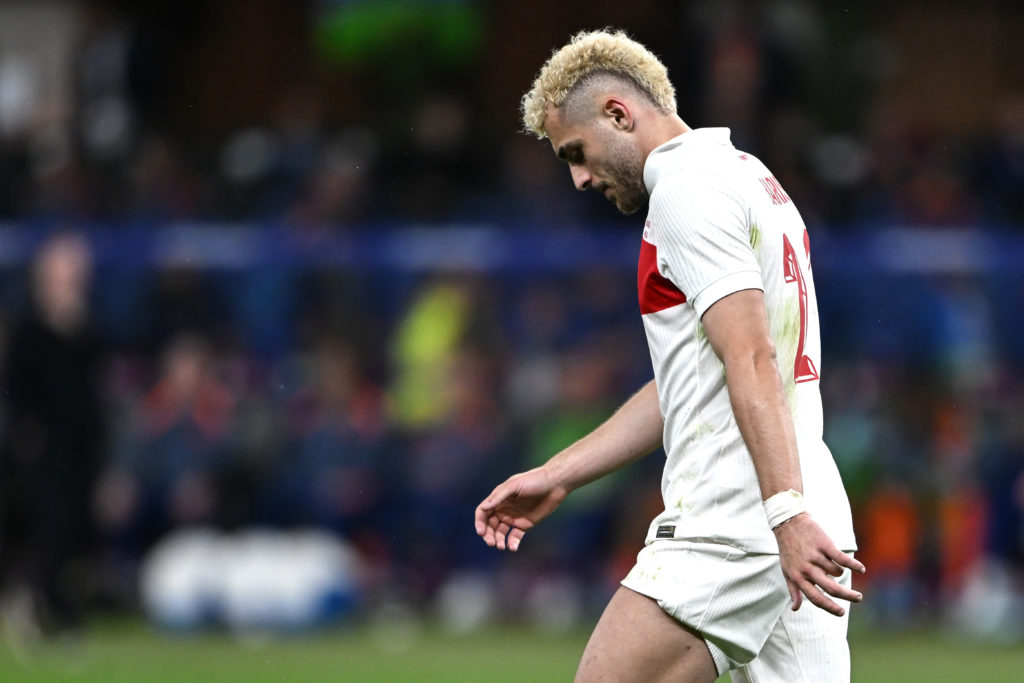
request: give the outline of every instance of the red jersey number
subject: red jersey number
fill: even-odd
[[[796,252],[787,236],[783,233],[783,270],[785,282],[797,284],[799,296],[800,327],[794,367],[794,378],[797,383],[819,380],[818,372],[811,358],[804,353],[805,342],[807,334],[807,319],[808,293],[806,283],[798,262]],[[809,239],[805,229],[804,241],[805,247],[809,246]]]

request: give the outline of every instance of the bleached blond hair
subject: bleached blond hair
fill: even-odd
[[[542,67],[528,92],[521,99],[522,118],[525,129],[542,139],[546,137],[545,122],[547,104],[560,108],[576,87],[593,76],[604,75],[621,78],[631,83],[664,113],[676,113],[675,89],[669,80],[667,69],[653,53],[622,31],[600,30],[578,32],[567,44],[556,50]]]

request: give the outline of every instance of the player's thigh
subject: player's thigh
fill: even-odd
[[[815,606],[805,599],[797,612],[787,611],[774,627],[767,641],[755,659],[732,673],[734,683],[848,683],[850,679],[850,657],[847,634],[850,605],[846,600],[834,599],[846,609],[843,617],[837,617]],[[847,588],[851,585],[850,570],[837,580]]]
[[[621,586],[603,613],[584,651],[576,677],[577,683],[613,682],[617,683],[659,681],[713,682],[717,676],[715,665],[704,638],[664,612],[654,600]]]

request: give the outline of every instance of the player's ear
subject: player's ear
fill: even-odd
[[[634,119],[633,114],[628,104],[621,99],[614,97],[607,97],[604,102],[602,113],[612,119],[615,126],[621,130],[628,131],[632,129],[634,124]]]

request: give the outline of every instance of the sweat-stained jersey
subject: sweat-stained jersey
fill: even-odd
[[[753,463],[733,415],[723,365],[710,346],[700,319],[717,300],[743,289],[763,289],[768,321],[786,396],[794,421],[802,473],[804,499],[809,511],[840,550],[856,549],[848,499],[830,451],[822,440],[823,422],[819,387],[820,349],[818,318],[806,228],[795,206],[773,175],[759,160],[732,147],[727,128],[691,130],[656,148],[647,159],[643,178],[650,195],[649,211],[643,234],[638,269],[639,299],[664,421],[664,447],[667,458],[661,485],[665,509],[651,524],[646,543],[669,538],[721,543],[754,553],[778,553],[776,540],[767,523]]]

